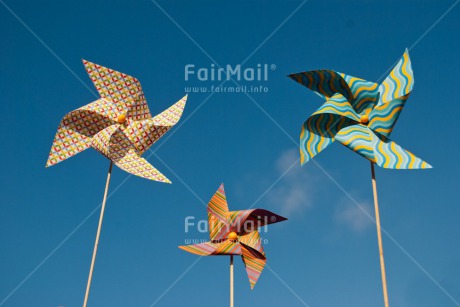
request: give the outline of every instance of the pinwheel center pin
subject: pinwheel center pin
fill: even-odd
[[[360,118],[360,123],[364,125],[367,125],[369,121],[369,117],[366,115],[362,115]]]
[[[126,115],[124,114],[120,114],[119,116],[118,114],[117,121],[120,125],[121,124],[125,123],[126,119]]]
[[[230,232],[228,236],[228,240],[233,241],[233,242],[237,240],[238,238],[237,234],[234,232]]]

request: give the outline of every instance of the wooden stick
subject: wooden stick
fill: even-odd
[[[96,258],[99,240],[102,223],[105,209],[106,202],[110,180],[113,163],[111,160],[110,164],[107,177],[105,189],[103,199],[100,216],[97,232],[96,237],[93,253],[88,280],[83,306],[86,307],[87,305],[88,298],[91,284],[93,271]]]
[[[389,307],[388,296],[386,278],[384,258],[382,239],[381,232],[380,220],[378,203],[378,199],[376,182],[375,175],[374,164],[372,161],[371,164],[372,181],[374,201],[376,219],[376,223],[378,239],[379,251],[380,257],[380,261],[382,280],[383,291],[384,301],[385,307]]]
[[[234,285],[233,264],[233,255],[230,255],[230,307],[234,307]]]

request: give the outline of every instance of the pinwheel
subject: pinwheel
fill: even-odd
[[[317,70],[292,74],[288,76],[326,99],[325,103],[303,124],[300,136],[300,151],[302,164],[307,162],[335,141],[339,142],[367,159],[371,161],[371,169],[378,238],[380,254],[383,287],[385,306],[388,306],[388,301],[381,235],[377,193],[374,164],[384,168],[399,169],[421,169],[432,168],[429,164],[390,140],[389,136],[413,88],[414,80],[408,49],[384,81],[379,85],[375,83],[330,70]]]
[[[230,306],[233,306],[233,256],[240,254],[245,265],[251,289],[253,289],[266,263],[266,258],[259,233],[258,228],[266,225],[284,221],[287,219],[269,211],[261,209],[256,209],[233,211],[229,211],[224,189],[223,183],[211,199],[207,207],[210,238],[209,242],[178,247],[188,252],[202,256],[230,255]]]
[[[113,163],[121,169],[137,176],[160,182],[170,183],[170,181],[146,160],[140,156],[173,126],[179,121],[186,103],[187,95],[166,110],[152,118],[139,81],[133,77],[93,63],[83,60],[85,68],[101,97],[95,101],[65,115],[60,124],[53,143],[46,166],[51,166],[63,161],[91,147],[95,149],[109,159],[110,163],[103,200],[90,271],[85,297],[84,306],[87,304],[93,269],[96,257],[98,244]]]

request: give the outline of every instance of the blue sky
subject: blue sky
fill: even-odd
[[[211,306],[228,303],[228,257],[210,257],[199,259],[176,248],[188,238],[208,238],[196,229],[184,234],[184,217],[206,218],[205,204],[224,181],[230,209],[264,208],[289,217],[287,222],[271,225],[265,235],[268,264],[254,290],[250,289],[242,261],[235,261],[235,300],[237,306],[382,306],[381,282],[375,226],[356,206],[351,197],[373,215],[369,162],[336,143],[303,167],[296,163],[298,156],[297,142],[302,122],[322,103],[319,97],[285,76],[289,73],[326,67],[372,81],[378,81],[409,47],[416,84],[391,138],[435,167],[431,170],[401,171],[377,169],[377,175],[382,224],[388,235],[383,236],[390,302],[395,306],[456,306],[460,300],[459,190],[459,161],[451,155],[460,150],[457,140],[459,105],[458,90],[460,9],[455,1],[193,1],[0,1],[0,7],[0,90],[2,97],[3,160],[0,195],[0,306],[79,306],[83,300],[108,164],[107,160],[92,148],[50,169],[44,167],[58,123],[64,114],[94,100],[95,91],[81,63],[81,57],[139,78],[153,115],[159,113],[184,95],[185,86],[217,86],[218,82],[184,78],[184,66],[209,67],[214,62],[236,66],[250,56],[243,67],[254,67],[258,64],[275,65],[266,82],[240,81],[241,86],[261,85],[269,89],[267,93],[191,93],[181,122],[145,154],[149,161],[173,181],[172,186],[133,177],[115,167],[108,200],[90,298],[90,306]]]

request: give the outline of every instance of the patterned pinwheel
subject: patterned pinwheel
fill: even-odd
[[[207,209],[208,213],[208,222],[211,241],[193,245],[180,246],[178,247],[188,252],[202,256],[217,255],[230,255],[232,260],[233,255],[241,255],[247,272],[251,288],[253,289],[266,263],[266,258],[259,233],[258,228],[266,225],[284,221],[287,219],[269,211],[261,209],[257,209],[233,211],[229,211],[224,190],[224,185],[222,184],[209,202]]]
[[[300,151],[302,164],[307,162],[333,142],[337,141],[371,161],[371,169],[376,219],[382,278],[384,302],[388,307],[388,300],[381,234],[374,164],[384,168],[399,169],[421,169],[432,168],[429,164],[414,155],[388,138],[409,96],[414,84],[413,72],[407,48],[404,55],[381,85],[330,70],[318,70],[292,74],[289,77],[310,89],[327,100],[303,125],[300,137]]]
[[[186,101],[186,96],[160,114],[152,118],[143,93],[140,82],[136,79],[130,76],[84,60],[85,67],[101,98],[89,104],[69,113],[62,119],[57,131],[46,166],[52,166],[90,147],[94,148],[104,155],[120,168],[134,175],[157,181],[171,183],[168,179],[142,157],[140,156],[173,126],[178,122],[182,114]]]
[[[125,171],[137,176],[157,181],[170,183],[170,181],[141,156],[154,143],[179,121],[186,103],[186,96],[158,115],[152,118],[139,81],[130,76],[96,64],[83,60],[86,70],[99,93],[102,98],[69,113],[62,119],[55,137],[46,166],[52,166],[73,156],[90,147],[94,148],[109,159],[110,163],[101,210],[83,307],[87,304],[103,218],[113,163]]]
[[[407,50],[403,56],[381,85],[330,70],[318,70],[288,75],[295,81],[326,97],[326,102],[303,124],[300,139],[301,164],[304,164],[336,140],[337,141],[383,168],[406,169],[431,168],[431,166],[397,144],[388,138],[408,98],[414,83],[411,64]]]

